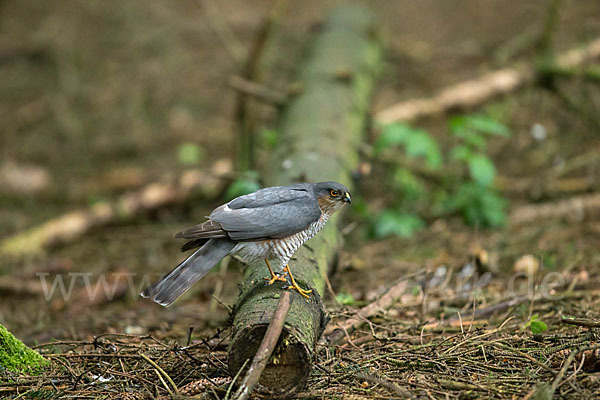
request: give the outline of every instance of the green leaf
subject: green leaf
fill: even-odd
[[[341,292],[336,295],[336,301],[339,303],[343,305],[351,305],[357,303],[352,295],[348,293]]]
[[[474,154],[467,161],[470,174],[474,181],[481,185],[485,186],[489,186],[493,181],[496,174],[495,166],[487,156],[480,154]]]
[[[398,192],[405,198],[414,200],[422,197],[426,192],[423,182],[408,169],[400,167],[394,171],[393,179],[394,185]]]
[[[434,169],[439,167],[442,161],[442,157],[436,141],[425,131],[413,128],[405,124],[396,123],[385,126],[381,134],[374,145],[374,154],[379,154],[384,150],[394,146],[405,145],[405,150],[407,155],[413,158],[423,157],[430,168]]]
[[[481,210],[481,224],[485,226],[496,227],[504,226],[506,223],[507,217],[506,213],[507,201],[491,189],[488,189],[482,193],[479,202],[479,207]]]
[[[204,151],[202,147],[195,143],[189,142],[181,144],[178,148],[177,153],[178,161],[182,164],[186,165],[197,164],[203,159],[204,155]]]
[[[484,115],[479,114],[477,115],[471,115],[466,117],[466,125],[471,129],[486,134],[490,135],[508,137],[509,135],[509,131],[507,127],[503,124],[495,120]]]
[[[377,140],[375,141],[374,146],[375,154],[378,154],[389,147],[405,143],[408,136],[410,136],[414,130],[413,128],[405,124],[399,123],[393,123],[385,126]]]
[[[525,325],[523,329],[529,328],[533,334],[538,334],[547,330],[548,328],[547,324],[542,321],[537,318],[539,318],[538,314],[534,314]]]
[[[459,161],[466,161],[470,158],[472,157],[473,153],[470,148],[464,145],[458,145],[453,148],[450,152],[450,157],[452,160]]]
[[[469,146],[474,149],[485,150],[487,143],[486,139],[481,133],[474,131],[466,130],[464,135],[461,136],[465,144]]]
[[[535,321],[531,321],[529,328],[533,334],[538,334],[543,332],[547,330],[548,328],[547,324],[542,321],[538,320],[533,320]]]
[[[467,129],[466,117],[461,115],[457,115],[459,116],[453,116],[450,120],[449,124],[450,132],[454,135],[460,136],[463,131]]]
[[[426,163],[429,168],[436,169],[440,167],[442,162],[442,157],[439,149],[437,143],[427,132],[418,130],[413,132],[413,134],[408,137],[405,146],[407,155],[414,158],[423,157]]]
[[[421,287],[419,285],[415,285],[411,287],[411,294],[416,297],[417,296],[421,293]]]
[[[272,149],[276,147],[276,146],[279,141],[279,135],[277,131],[273,129],[272,129],[265,128],[261,130],[260,135],[265,146]]]
[[[446,196],[442,197],[442,202],[438,207],[438,214],[443,213],[447,213],[460,212],[468,224],[486,227],[498,227],[503,226],[506,222],[506,200],[500,196],[490,186],[483,186],[476,183],[463,183],[457,187],[456,191]]]
[[[375,226],[375,235],[378,237],[383,237],[393,235],[404,237],[409,237],[423,228],[425,224],[421,218],[414,214],[398,213],[394,211],[387,210],[377,215],[374,222]]]

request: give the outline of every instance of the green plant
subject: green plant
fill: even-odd
[[[531,317],[527,323],[523,326],[523,330],[529,328],[532,333],[535,334],[539,334],[547,330],[548,328],[547,324],[544,322],[538,319],[540,315],[536,314],[532,316]]]
[[[423,158],[429,168],[435,169],[441,166],[442,162],[442,156],[436,141],[432,138],[430,134],[423,130],[413,128],[408,125],[400,123],[396,123],[385,126],[375,145],[375,155],[381,154],[386,149],[395,146],[404,145],[406,154],[410,158]]]
[[[496,137],[508,137],[509,133],[507,127],[491,118],[483,115],[454,116],[449,122],[449,130],[455,145],[446,152],[442,152],[438,143],[429,132],[400,123],[391,124],[384,127],[374,146],[373,156],[386,159],[392,167],[388,179],[395,198],[388,207],[371,218],[374,234],[379,237],[389,235],[410,236],[425,226],[423,216],[441,216],[451,214],[461,214],[467,223],[484,227],[500,227],[506,222],[506,201],[496,190],[493,185],[496,174],[495,165],[485,152],[490,138]],[[413,163],[424,163],[423,169],[415,171],[406,161]],[[404,149],[400,157],[397,152],[398,148]],[[384,157],[392,153],[394,157]]]
[[[258,173],[255,171],[246,171],[234,180],[228,187],[225,194],[226,199],[230,200],[239,196],[251,193],[262,188],[258,180]]]
[[[179,145],[177,151],[177,156],[178,160],[181,164],[188,165],[198,164],[204,157],[204,149],[196,143],[188,142]]]
[[[339,304],[346,305],[353,305],[357,302],[356,301],[352,295],[348,293],[342,292],[341,292],[336,295],[336,300]]]
[[[489,138],[496,136],[508,137],[509,133],[506,126],[483,115],[472,115],[470,116],[457,116],[452,118],[449,125],[452,136],[460,142],[450,150],[450,161],[464,166],[468,169],[469,179],[459,181],[455,187],[451,189],[441,208],[442,212],[460,212],[468,223],[485,227],[498,227],[504,225],[506,218],[506,200],[500,196],[492,185],[496,175],[496,169],[492,161],[485,153]]]
[[[403,213],[393,210],[385,210],[377,215],[374,219],[374,225],[375,235],[378,237],[393,235],[404,237],[409,237],[423,228],[425,224],[423,220],[419,216],[414,213]]]

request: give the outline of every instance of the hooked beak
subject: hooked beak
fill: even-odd
[[[352,201],[349,193],[346,192],[344,198],[343,196],[343,201],[346,203],[351,204]]]

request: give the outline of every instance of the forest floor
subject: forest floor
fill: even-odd
[[[596,398],[600,396],[600,220],[596,214],[567,213],[561,218],[536,218],[492,231],[465,225],[459,217],[434,219],[414,237],[373,239],[349,211],[344,218],[345,246],[332,269],[331,289],[325,296],[332,327],[378,299],[387,289],[404,281],[408,290],[391,308],[382,311],[334,347],[323,338],[307,389],[297,397],[306,399],[413,398]],[[119,10],[100,2],[55,4],[6,0],[0,4],[0,132],[0,239],[65,213],[139,189],[154,181],[177,176],[189,167],[178,153],[186,143],[197,143],[201,150],[193,167],[207,170],[232,163],[235,146],[235,91],[228,86],[229,77],[239,72],[239,58],[206,21],[203,2],[125,2]],[[202,220],[226,195],[196,196],[122,222],[96,229],[65,244],[23,258],[0,260],[0,324],[61,366],[38,379],[18,377],[0,384],[0,397],[91,398],[140,398],[212,392],[223,399],[231,381],[227,367],[229,308],[235,303],[242,267],[235,262],[221,264],[172,307],[164,309],[137,296],[145,284],[163,275],[183,257],[172,233]],[[387,62],[372,104],[375,112],[401,100],[432,95],[446,86],[516,62],[533,62],[534,40],[544,20],[546,1],[391,1],[367,2],[388,30]],[[509,213],[524,205],[548,204],[598,193],[600,171],[599,88],[575,78],[561,81],[561,92],[581,100],[581,107],[535,84],[485,105],[482,110],[495,116],[512,131],[509,139],[495,139],[487,151],[502,178],[502,194],[510,201]],[[269,85],[283,90],[291,83],[308,36],[325,11],[334,1],[309,1],[286,15],[277,31],[277,50],[268,59]],[[595,0],[565,1],[553,41],[557,52],[577,47],[600,36],[600,10]],[[259,25],[270,9],[271,1],[235,2],[215,2],[243,49],[248,48]],[[356,194],[376,213],[389,202],[386,166],[375,159],[365,159],[373,173],[356,184]],[[442,143],[447,143],[447,115],[417,123]],[[277,113],[266,105],[257,117],[261,126],[272,127]],[[269,147],[262,143],[257,152],[258,167],[263,169]],[[11,178],[8,169],[23,174]]]

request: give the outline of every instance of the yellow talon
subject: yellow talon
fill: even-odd
[[[284,277],[279,276],[275,274],[270,265],[269,261],[265,258],[265,262],[268,268],[271,275],[271,278],[265,277],[264,280],[267,281],[267,284],[270,285],[277,281],[281,281],[286,282],[286,278]]]
[[[312,293],[312,290],[305,290],[300,287],[295,280],[288,265],[286,265],[284,269],[284,270],[288,275],[290,279],[291,283],[287,288],[287,289],[292,290],[296,290],[299,294],[308,299],[310,298],[309,294]]]

